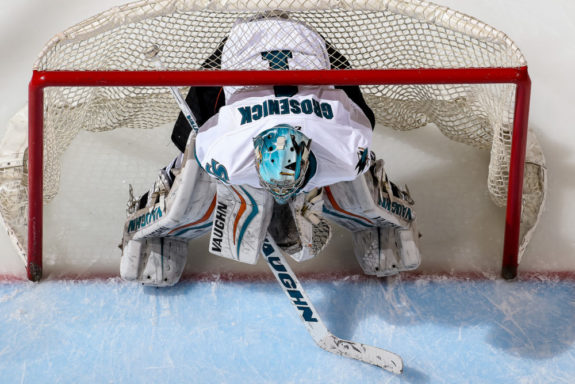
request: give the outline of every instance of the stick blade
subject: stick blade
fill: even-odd
[[[396,374],[401,374],[403,371],[403,361],[400,356],[392,352],[372,346],[356,342],[341,339],[329,333],[325,338],[317,342],[320,347],[325,350],[348,358],[352,358],[363,362],[377,366]]]

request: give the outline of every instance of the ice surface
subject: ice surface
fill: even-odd
[[[549,280],[508,283],[501,281],[458,281],[447,279],[426,279],[414,281],[383,280],[359,278],[331,281],[302,281],[304,287],[331,332],[340,337],[388,349],[401,355],[405,363],[404,374],[400,377],[373,366],[331,354],[317,347],[305,329],[296,312],[277,284],[269,281],[253,282],[193,281],[162,290],[116,281],[48,281],[41,284],[24,283],[0,284],[0,373],[3,383],[373,383],[572,383],[575,376],[575,295],[575,282]]]

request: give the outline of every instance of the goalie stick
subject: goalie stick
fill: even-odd
[[[356,342],[343,340],[331,334],[319,316],[297,278],[285,260],[280,250],[268,234],[265,239],[262,249],[262,253],[274,275],[298,312],[308,331],[318,346],[329,352],[377,366],[397,374],[403,373],[403,361],[399,355],[382,349]]]
[[[403,361],[399,355],[382,349],[356,342],[341,339],[331,334],[319,316],[297,278],[287,263],[278,247],[268,234],[264,241],[262,252],[270,268],[284,291],[298,311],[308,331],[318,346],[329,352],[377,366],[397,374],[403,373]],[[176,87],[168,87],[195,134],[198,130],[198,126],[194,115]],[[159,47],[154,45],[144,54],[158,69],[164,69],[164,65],[158,56]]]
[[[170,91],[177,103],[180,109],[194,132],[197,133],[199,128],[196,122],[196,118],[183,97],[179,91],[176,87],[168,87]],[[144,53],[146,58],[150,60],[158,69],[162,70],[166,69],[163,63],[158,56],[160,49],[157,45],[153,45]]]

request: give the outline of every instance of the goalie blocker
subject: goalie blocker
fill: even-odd
[[[194,157],[195,136],[191,134],[184,154],[161,172],[152,189],[138,199],[130,198],[122,243],[121,277],[125,279],[153,286],[170,286],[178,283],[184,269],[188,254],[187,241],[211,232],[209,247],[210,253],[245,263],[256,264],[268,231],[282,250],[298,262],[313,258],[327,245],[331,232],[328,218],[353,232],[354,253],[364,272],[369,275],[386,276],[417,268],[420,258],[413,202],[408,191],[402,191],[389,181],[384,171],[382,160],[376,161],[372,152],[370,169],[352,181],[338,183],[295,196],[286,204],[280,206],[266,190],[245,186],[231,186],[211,177],[199,166]]]

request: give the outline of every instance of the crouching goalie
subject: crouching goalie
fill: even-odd
[[[386,276],[418,267],[420,260],[413,202],[408,191],[400,189],[388,180],[383,165],[369,149],[375,120],[358,87],[306,86],[261,86],[257,87],[192,87],[186,99],[195,120],[189,125],[181,114],[174,128],[172,140],[183,153],[163,170],[151,189],[137,200],[131,197],[122,241],[121,277],[154,286],[170,286],[179,281],[185,265],[189,240],[210,232],[209,253],[246,263],[256,263],[265,237],[268,232],[281,249],[297,261],[311,259],[325,247],[330,237],[329,219],[352,231],[355,255],[364,272],[369,275]],[[227,69],[254,69],[269,70],[350,68],[348,61],[318,34],[299,22],[291,20],[284,14],[276,12],[237,22],[219,48],[204,62],[204,67]],[[192,127],[195,123],[201,128],[196,132]]]

